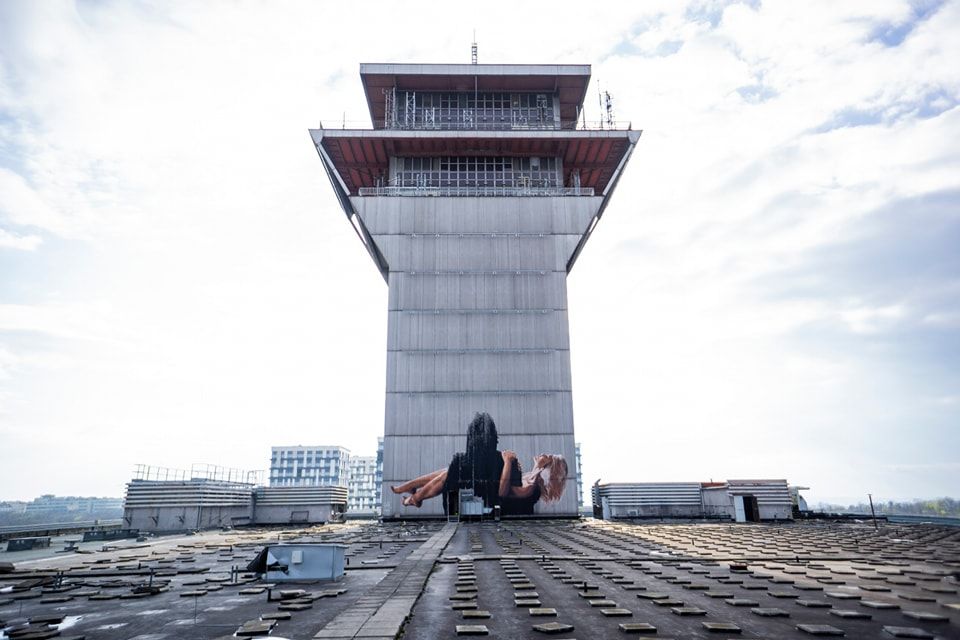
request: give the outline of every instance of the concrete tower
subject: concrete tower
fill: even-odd
[[[388,342],[382,508],[385,519],[443,515],[443,496],[409,507],[389,488],[432,471],[446,470],[454,453],[466,450],[466,427],[478,411],[490,413],[499,431],[498,449],[515,451],[524,474],[534,468],[535,454],[562,454],[569,470],[563,494],[553,501],[547,491],[533,507],[536,515],[576,515],[578,503],[567,310],[566,278],[603,211],[640,134],[609,121],[587,127],[580,116],[590,76],[589,65],[361,64],[360,74],[373,123],[373,130],[318,129],[309,131],[342,207],[388,285]]]

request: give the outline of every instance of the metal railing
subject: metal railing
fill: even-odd
[[[471,188],[484,187],[502,188],[525,187],[537,188],[562,186],[560,173],[555,169],[517,169],[485,170],[482,157],[478,167],[468,168],[464,170],[397,170],[389,182],[389,186],[404,187],[448,188],[465,187]],[[472,159],[466,158],[467,163]],[[455,161],[452,166],[457,166]]]
[[[555,120],[553,108],[494,108],[424,107],[409,111],[400,110],[394,118],[388,118],[385,124],[387,128],[395,129],[440,130],[464,130],[487,129],[501,130],[556,129],[560,128],[560,123]]]
[[[468,127],[467,122],[454,120],[450,123],[434,121],[428,125],[417,123],[416,119],[410,124],[398,122],[384,128],[389,130],[464,131],[474,130],[491,131],[546,131],[569,130],[594,131],[619,131],[632,130],[632,122],[628,121],[557,121],[552,119],[541,124],[539,121],[513,124],[512,120],[499,123],[495,121],[483,122],[475,119]],[[367,130],[372,129],[368,120],[322,119],[320,125],[320,129],[331,130],[341,129],[358,130]]]
[[[133,480],[144,481],[175,481],[208,480],[232,483],[262,485],[265,473],[263,470],[244,470],[209,464],[194,463],[189,470],[169,468],[143,464],[136,464],[133,475]]]
[[[440,196],[467,197],[520,196],[593,196],[595,190],[591,187],[571,187],[549,186],[538,187],[530,186],[504,186],[500,187],[488,186],[452,186],[448,187],[436,186],[376,186],[372,187],[360,187],[358,191],[360,196],[415,196],[419,197]]]

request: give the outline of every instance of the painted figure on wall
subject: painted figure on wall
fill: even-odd
[[[536,504],[541,500],[548,502],[559,500],[565,488],[568,471],[567,463],[561,454],[541,454],[534,456],[533,468],[525,474],[515,452],[497,450],[498,437],[494,420],[486,413],[478,413],[468,427],[466,451],[455,453],[448,468],[432,472],[391,488],[395,494],[407,494],[402,501],[405,506],[420,507],[425,500],[442,495],[445,513],[455,513],[458,507],[460,490],[471,489],[482,499],[485,507],[490,508],[500,505],[502,515],[532,515]]]

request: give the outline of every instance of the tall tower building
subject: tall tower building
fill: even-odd
[[[578,503],[568,325],[566,278],[603,212],[641,132],[608,121],[588,126],[580,116],[590,77],[589,65],[361,64],[360,75],[373,124],[372,130],[320,129],[309,131],[341,206],[389,287],[382,513],[385,518],[433,517],[457,509],[462,495],[476,494],[488,510],[500,506],[504,513],[576,516]],[[478,412],[492,416],[499,438],[491,454],[489,421],[479,419],[468,439],[468,426]],[[503,451],[515,451],[518,461],[501,460]],[[490,473],[507,480],[501,487]]]

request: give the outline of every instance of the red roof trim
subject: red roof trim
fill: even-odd
[[[395,135],[386,135],[381,131],[370,137],[369,132],[336,130],[324,135],[321,143],[351,194],[355,195],[360,187],[374,186],[377,177],[387,175],[390,156],[457,155],[555,156],[563,158],[565,177],[569,177],[571,170],[581,170],[581,186],[592,187],[599,193],[604,190],[630,145],[629,132],[607,132],[606,136],[586,135],[574,132],[564,135],[514,137],[492,136],[453,137],[423,136],[399,132]]]

